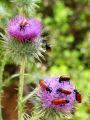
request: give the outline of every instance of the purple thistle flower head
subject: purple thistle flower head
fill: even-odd
[[[22,16],[16,16],[15,18],[11,19],[8,25],[7,29],[7,33],[9,36],[21,41],[26,41],[31,40],[31,41],[35,40],[35,38],[39,37],[41,34],[42,29],[42,25],[41,22],[36,19],[31,18],[33,19],[28,19]]]
[[[79,98],[78,96],[77,98],[77,93],[80,93],[75,91],[78,91],[74,89],[76,88],[72,85],[67,77],[60,77],[62,78],[56,77],[49,77],[51,78],[47,78],[45,81],[41,80],[39,82],[40,86],[40,90],[39,91],[41,95],[41,101],[43,105],[44,108],[53,108],[60,111],[64,113],[65,111],[65,113],[69,112],[73,112],[72,111],[74,107],[75,102],[80,99]]]

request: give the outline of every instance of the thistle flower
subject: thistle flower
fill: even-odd
[[[15,18],[11,19],[8,25],[7,29],[7,33],[10,37],[17,38],[15,39],[22,41],[20,40],[25,41],[31,40],[32,42],[35,38],[40,36],[41,34],[42,28],[42,24],[36,19],[30,19],[30,20],[22,16],[16,16]]]
[[[17,16],[10,20],[10,21],[7,27],[6,31],[6,35],[3,35],[1,32],[0,34],[3,38],[5,40],[4,44],[6,51],[8,55],[9,56],[13,58],[13,60],[18,62],[20,61],[24,58],[29,58],[34,57],[39,60],[40,60],[39,57],[42,57],[43,58],[42,52],[46,52],[45,51],[42,47],[43,47],[43,40],[44,40],[41,36],[42,29],[42,25],[41,22],[36,19],[29,19],[22,16]],[[18,58],[18,61],[17,60]]]
[[[77,90],[76,90],[74,85],[68,80],[70,80],[68,76],[67,78],[66,76],[64,77],[51,77],[46,79],[45,81],[41,80],[39,82],[40,86],[38,95],[39,97],[38,96],[39,100],[39,104],[40,102],[41,104],[42,109],[46,111],[46,114],[44,115],[48,114],[50,115],[51,113],[54,114],[53,111],[58,114],[61,113],[66,114],[70,114],[73,110],[75,103],[78,102],[80,103],[81,101],[81,96]]]

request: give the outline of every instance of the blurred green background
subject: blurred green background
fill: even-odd
[[[71,81],[74,82],[75,85],[82,95],[82,103],[77,105],[76,107],[76,111],[77,112],[73,113],[73,117],[72,120],[90,120],[90,69],[90,0],[41,0],[34,16],[42,20],[43,26],[44,26],[43,35],[52,48],[52,52],[47,54],[45,54],[45,62],[43,59],[42,63],[36,61],[36,63],[30,62],[28,62],[26,71],[30,73],[28,78],[26,81],[27,84],[31,82],[35,83],[37,84],[39,79],[41,79],[47,76],[66,75],[70,75],[72,79]],[[15,8],[13,4],[8,0],[0,0],[0,32],[4,32],[4,29],[6,29],[6,26],[9,19],[13,16],[17,14],[17,8]],[[3,58],[2,47],[0,47],[0,65],[1,65]],[[7,64],[9,64],[13,61],[8,60]]]

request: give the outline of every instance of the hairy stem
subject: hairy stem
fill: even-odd
[[[18,120],[23,120],[24,109],[23,98],[23,90],[24,80],[24,76],[25,64],[26,60],[25,59],[21,61],[20,70],[20,78],[19,85],[18,98]]]
[[[2,107],[1,103],[2,95],[3,89],[2,91],[3,83],[3,74],[6,61],[6,55],[5,55],[2,61],[1,67],[0,70],[0,120],[3,120],[2,113]]]

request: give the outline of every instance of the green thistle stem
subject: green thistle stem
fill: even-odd
[[[18,120],[23,120],[24,109],[23,98],[23,90],[24,80],[24,76],[25,66],[26,60],[25,59],[21,61],[20,70],[20,77],[19,86],[18,99]]]
[[[2,107],[1,103],[2,95],[3,89],[2,91],[3,83],[3,74],[6,61],[6,55],[5,55],[2,61],[2,64],[0,70],[0,120],[3,120],[2,113],[2,108],[1,105]]]

